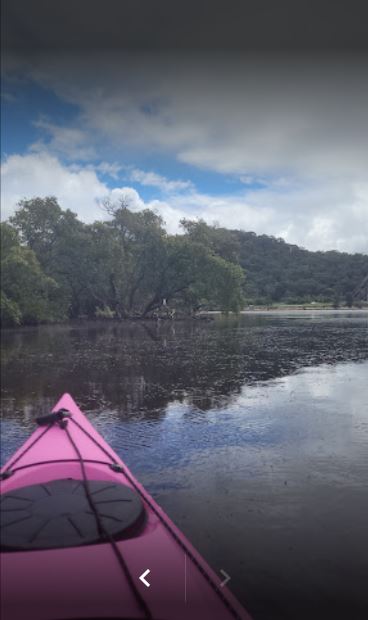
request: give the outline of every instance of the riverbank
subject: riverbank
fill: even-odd
[[[254,311],[264,311],[275,310],[279,311],[302,310],[324,310],[345,312],[356,311],[368,311],[368,302],[362,302],[358,305],[348,306],[339,306],[337,307],[332,304],[324,303],[295,304],[283,304],[261,305],[249,305],[241,312]]]
[[[343,307],[335,308],[332,306],[323,306],[305,305],[301,306],[297,305],[273,306],[251,306],[239,312],[240,315],[259,314],[287,314],[295,312],[301,314],[305,313],[332,314],[342,314],[353,313],[359,315],[368,313],[368,304],[363,307],[351,307],[353,308]],[[219,311],[204,311],[201,316],[220,316],[224,314]]]
[[[241,314],[285,314],[296,313],[301,314],[306,313],[310,314],[310,313],[322,315],[325,314],[339,314],[344,315],[352,313],[359,315],[368,313],[368,306],[364,308],[337,308],[329,307],[325,308],[313,307],[301,307],[289,306],[287,307],[273,307],[248,309],[241,312]]]
[[[10,331],[28,328],[32,328],[43,325],[49,326],[56,325],[68,325],[90,323],[147,323],[149,324],[163,322],[185,322],[210,321],[215,319],[215,317],[244,315],[255,314],[271,314],[308,313],[329,314],[336,313],[340,314],[353,313],[358,315],[363,314],[368,312],[368,303],[361,307],[343,307],[335,308],[331,305],[324,304],[314,305],[284,305],[262,306],[249,306],[238,313],[231,312],[225,313],[219,310],[205,310],[200,312],[195,315],[182,315],[178,314],[174,316],[167,315],[144,317],[129,317],[99,316],[93,317],[83,316],[76,318],[59,321],[46,322],[34,324],[31,323],[11,326],[5,325],[1,325],[1,331]]]

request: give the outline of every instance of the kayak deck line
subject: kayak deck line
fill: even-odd
[[[79,463],[79,459],[53,459],[55,460],[40,461],[17,467],[18,468],[5,470],[5,471],[0,473],[0,480],[5,480],[16,473],[18,471],[32,467],[60,463]],[[93,463],[110,467],[113,471],[117,471],[113,466],[114,464],[108,462],[95,459],[84,459],[84,463]]]
[[[36,610],[37,620],[55,620],[59,618],[115,617],[178,620],[210,618],[214,620],[250,620],[250,616],[188,541],[81,412],[71,397],[66,393],[54,408],[52,413],[37,419],[39,426],[3,468],[1,475],[4,499],[10,491],[20,491],[20,500],[33,486],[37,495],[39,485],[54,481],[52,491],[61,489],[62,499],[68,505],[67,489],[76,481],[83,484],[84,496],[77,490],[75,503],[83,505],[83,514],[89,514],[87,521],[87,532],[96,527],[100,538],[91,543],[68,546],[67,536],[61,539],[63,546],[25,550],[3,550],[4,572],[8,571],[5,605],[7,613],[3,620],[19,620],[22,616],[13,578],[28,569],[32,556],[37,562],[32,587],[27,589],[29,602],[40,604],[37,598],[37,587],[41,598],[40,578],[50,581],[50,567],[74,592],[70,602],[62,601],[68,612],[62,616],[54,610],[49,600],[49,608]],[[119,494],[107,497],[102,503],[109,508],[114,501],[121,506],[135,505],[139,517],[139,506],[131,493],[143,502],[145,520],[139,522],[140,531],[135,529],[133,516],[127,517],[122,507],[120,513],[101,511],[93,496],[98,486],[98,480],[113,483],[101,491]],[[148,563],[158,585],[145,591],[136,579],[146,567],[141,562]],[[86,592],[78,598],[73,579],[78,564],[89,577],[84,585]],[[70,513],[64,510],[62,514],[74,528],[74,538],[79,529],[80,514],[74,517],[74,503]],[[54,502],[61,501],[57,498],[47,500],[36,498],[37,511],[40,505],[54,517]],[[189,569],[184,588],[190,592],[189,602],[182,600],[183,588],[182,564],[188,560]],[[51,537],[42,528],[35,536],[36,545],[53,543]],[[111,547],[122,570],[120,580],[108,554]],[[117,533],[119,520],[128,528],[124,539]],[[111,532],[107,526],[108,520],[115,525]],[[103,593],[111,590],[107,601]],[[93,516],[95,520],[93,526],[89,520]],[[99,578],[103,582],[98,589]],[[55,519],[61,518],[58,511]],[[76,610],[70,608],[74,603]]]
[[[99,511],[90,488],[90,482],[88,478],[83,457],[76,443],[73,439],[68,429],[68,413],[63,410],[56,411],[56,416],[63,412],[62,419],[58,421],[60,428],[64,430],[78,457],[81,468],[83,480],[83,485],[87,500],[95,516],[98,533],[102,537],[106,537],[113,551],[121,569],[127,580],[135,597],[147,620],[154,620],[151,611],[145,599],[139,590],[134,580],[121,548],[117,544],[115,539],[110,531],[104,524],[103,516]],[[81,426],[80,429],[85,432]],[[99,448],[101,448],[96,441]]]

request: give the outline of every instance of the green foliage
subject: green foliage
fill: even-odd
[[[187,234],[174,236],[167,235],[161,218],[149,209],[134,214],[122,201],[118,204],[104,203],[110,217],[108,221],[85,225],[70,210],[62,211],[54,197],[21,201],[6,230],[6,246],[12,248],[11,258],[7,250],[6,267],[7,276],[6,291],[7,299],[20,305],[21,321],[34,322],[51,319],[53,315],[51,299],[57,294],[60,315],[101,317],[114,316],[121,318],[148,316],[163,307],[193,311],[203,307],[215,307],[226,311],[239,309],[241,305],[243,272],[239,266],[227,260],[228,255],[234,259],[234,245],[230,236],[204,225],[203,231],[209,236],[209,242],[191,230],[189,221]],[[26,281],[37,291],[37,301]],[[222,257],[216,250],[221,247]],[[27,299],[27,309],[23,304]]]
[[[93,257],[92,239],[87,226],[78,220],[76,215],[69,210],[63,211],[58,204],[55,197],[48,197],[44,199],[38,198],[20,201],[15,215],[8,220],[18,233],[20,239],[25,246],[33,250],[45,274],[54,279],[58,285],[58,302],[61,313],[71,317],[83,314],[93,314],[94,310],[90,302],[89,279],[91,261]]]
[[[42,258],[42,262],[47,264],[49,262],[52,249],[57,237],[59,224],[63,217],[63,212],[57,202],[56,198],[52,196],[44,199],[36,198],[29,200],[21,200],[18,205],[15,215],[9,218],[10,224],[18,231],[21,241],[27,244],[29,248],[33,250],[39,258]]]
[[[342,301],[348,300],[352,302],[355,290],[368,272],[368,256],[361,254],[351,255],[334,251],[320,252],[312,252],[291,244],[287,244],[284,240],[249,232],[233,231],[240,244],[240,252],[239,263],[246,270],[247,278],[244,289],[245,295],[249,303],[271,303],[275,302],[292,303],[309,303],[313,301],[329,303],[336,303],[337,298]]]
[[[156,306],[154,300],[160,285],[161,273],[165,260],[165,242],[166,236],[161,218],[148,209],[134,214],[122,204],[116,207],[110,206],[110,213],[113,214],[113,220],[106,225],[111,228],[115,242],[115,255],[113,265],[113,271],[110,278],[112,285],[112,291],[115,297],[113,305],[118,315],[124,317],[145,314]]]
[[[239,242],[232,232],[226,229],[208,225],[203,220],[193,221],[182,219],[181,224],[191,245],[195,245],[206,249],[206,254],[201,259],[198,268],[200,279],[192,289],[192,292],[197,292],[192,299],[192,304],[196,300],[199,307],[220,310],[226,312],[232,311],[237,312],[244,306],[243,286],[245,279],[245,274],[238,262],[240,249]]]
[[[210,226],[202,220],[194,221],[183,219],[180,224],[191,240],[198,242],[210,249],[213,253],[217,254],[227,261],[238,264],[240,255],[240,242],[236,235],[231,231],[227,229],[216,226],[218,225]]]
[[[227,261],[216,258],[206,245],[187,235],[168,236],[164,229],[162,219],[150,210],[133,213],[122,204],[115,206],[108,204],[107,209],[113,217],[112,221],[105,225],[111,230],[115,248],[115,258],[109,263],[112,270],[109,277],[113,285],[113,293],[115,297],[109,305],[114,308],[118,316],[148,316],[165,304],[169,304],[173,307],[199,308],[211,299],[218,305],[233,309],[238,307],[238,300],[241,295],[234,269],[224,277],[224,272]],[[230,295],[228,291],[229,283],[238,288],[237,294]],[[227,286],[227,293],[221,295],[219,288]],[[238,267],[237,275],[242,270]]]
[[[160,217],[151,210],[131,212],[122,201],[118,204],[104,203],[109,219],[85,225],[69,210],[62,210],[54,197],[21,201],[15,214],[8,222],[1,224],[2,256],[1,312],[3,324],[14,325],[51,321],[82,316],[113,318],[145,317],[162,312],[171,315],[174,311],[191,314],[203,309],[238,312],[246,303],[301,303],[314,302],[352,305],[356,300],[356,291],[368,270],[368,256],[359,254],[351,255],[334,252],[310,252],[269,236],[211,226],[202,221],[182,220],[183,235],[168,235]]]
[[[209,302],[213,301],[214,306],[224,312],[239,312],[244,305],[245,300],[243,295],[242,288],[243,282],[245,281],[244,272],[241,267],[225,260],[220,256],[214,255],[211,259],[213,266],[212,279],[212,296],[209,297]]]
[[[21,324],[22,320],[22,315],[20,309],[18,305],[14,300],[10,300],[5,293],[1,289],[0,294],[0,305],[1,321],[1,325],[6,327],[9,326],[17,326]]]
[[[1,297],[2,323],[6,325],[17,325],[23,323],[37,323],[55,320],[61,317],[58,305],[58,288],[56,282],[44,274],[35,253],[28,247],[21,246],[16,232],[6,223],[1,223],[2,248],[1,267]]]

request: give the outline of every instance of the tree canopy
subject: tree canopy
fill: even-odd
[[[212,226],[202,221],[182,220],[182,234],[170,235],[166,232],[162,218],[151,210],[132,212],[123,201],[105,204],[106,219],[89,224],[82,223],[73,212],[61,208],[54,196],[21,201],[14,215],[1,225],[2,253],[1,313],[3,325],[17,325],[83,317],[146,318],[162,313],[192,314],[201,309],[239,311],[245,304],[302,303],[313,301],[352,305],[356,290],[368,272],[368,255],[334,252],[311,252],[270,236]]]
[[[243,303],[242,292],[244,273],[241,267],[225,259],[213,248],[188,234],[180,235],[168,235],[160,217],[151,210],[136,212],[129,210],[122,200],[119,204],[105,203],[109,219],[88,225],[81,222],[72,211],[61,209],[54,196],[21,201],[14,216],[2,225],[3,235],[3,250],[2,319],[5,324],[17,324],[86,316],[91,317],[105,315],[120,318],[141,318],[152,316],[156,311],[192,313],[205,306],[225,311],[238,310]]]
[[[63,318],[64,314],[59,304],[60,300],[58,283],[44,273],[34,251],[29,247],[21,245],[16,230],[6,223],[1,223],[1,232],[2,251],[1,258],[1,312],[2,322],[6,325],[18,325],[24,323],[36,323]]]

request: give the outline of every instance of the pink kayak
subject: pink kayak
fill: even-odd
[[[103,618],[171,620],[206,619],[216,620],[251,619],[223,582],[224,577],[213,572],[204,560],[146,491],[82,413],[69,395],[65,394],[56,405],[52,414],[38,419],[39,426],[2,469],[1,516],[1,600],[3,620],[70,620]]]

